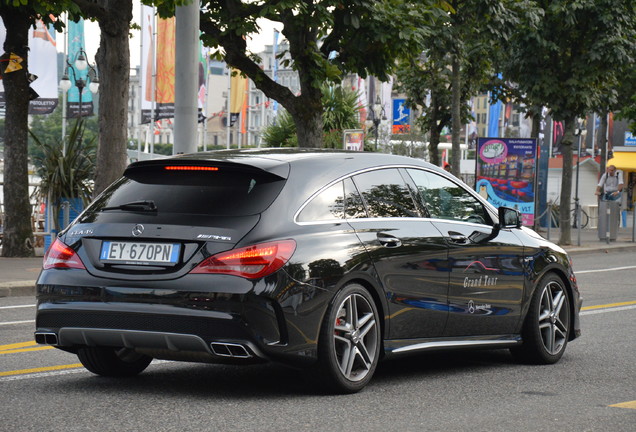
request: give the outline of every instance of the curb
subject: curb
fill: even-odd
[[[35,288],[36,280],[30,281],[16,281],[6,282],[0,283],[0,298],[5,297],[31,296],[35,295]]]
[[[605,253],[616,252],[623,252],[636,251],[636,243],[632,243],[631,245],[614,245],[600,242],[598,246],[588,246],[588,245],[579,247],[577,246],[574,247],[570,246],[564,248],[569,255],[574,255],[590,253],[597,253],[601,252]]]

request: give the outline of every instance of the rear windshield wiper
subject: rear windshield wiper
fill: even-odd
[[[118,210],[142,211],[144,212],[157,212],[157,207],[153,200],[144,200],[142,201],[135,201],[127,203],[122,204],[117,206],[104,207],[99,211]]]

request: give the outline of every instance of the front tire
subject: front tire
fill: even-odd
[[[377,366],[380,354],[381,336],[381,329],[378,311],[372,297],[366,289],[358,284],[349,284],[337,293],[327,311],[321,330],[318,349],[319,359],[319,367],[321,382],[328,390],[340,393],[354,393],[361,390],[370,381]]]
[[[554,274],[548,274],[541,279],[533,295],[528,313],[526,317],[522,333],[522,346],[511,349],[512,354],[519,360],[527,363],[538,364],[552,364],[558,362],[562,356],[566,348],[571,329],[570,301],[568,293],[562,280]]]
[[[77,354],[80,361],[85,368],[91,372],[98,375],[110,377],[128,377],[137,375],[147,368],[153,358],[142,354],[139,354],[130,349],[124,348],[94,347],[87,347],[79,349]]]

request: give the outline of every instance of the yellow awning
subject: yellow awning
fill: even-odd
[[[625,171],[636,171],[636,152],[621,152],[613,151],[613,158],[608,161],[606,165],[614,165],[618,169]]]

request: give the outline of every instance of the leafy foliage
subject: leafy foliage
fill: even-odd
[[[360,127],[359,116],[358,93],[354,91],[345,89],[340,86],[323,85],[321,89],[322,97],[322,104],[324,108],[323,117],[323,136],[324,146],[330,148],[337,148],[342,146],[342,134],[345,129],[355,129]],[[276,123],[265,128],[263,135],[263,142],[270,147],[298,147],[298,141],[294,119],[286,110],[278,115]]]
[[[636,49],[636,6],[633,0],[537,0],[530,3],[540,9],[540,19],[524,20],[511,38],[506,51],[509,55],[501,59],[501,69],[506,79],[516,83],[518,92],[532,105],[548,107],[553,118],[564,123],[565,132],[561,145],[564,167],[560,198],[560,218],[565,221],[570,215],[572,176],[572,145],[574,141],[574,126],[576,119],[593,110],[603,113],[618,106],[620,84],[627,72],[634,69],[634,53]],[[571,244],[570,228],[567,223],[560,231],[559,244]]]
[[[32,116],[30,127],[29,146],[29,156],[32,162],[36,162],[42,160],[43,152],[42,146],[38,145],[33,136],[36,136],[39,142],[54,142],[62,136],[62,109],[60,103],[57,108],[51,114],[45,115],[38,115]],[[98,131],[98,122],[96,116],[90,117],[83,117],[84,132],[82,137],[84,146],[90,147],[90,151],[96,151]]]
[[[41,179],[37,192],[43,200],[48,199],[54,210],[53,214],[58,214],[61,198],[81,198],[85,204],[89,202],[92,196],[92,182],[95,166],[94,158],[95,158],[94,137],[86,146],[83,139],[85,130],[84,119],[78,119],[70,131],[67,137],[52,141],[41,141],[34,133],[30,133],[37,146],[41,148],[43,154],[34,160],[37,167],[37,172]]]
[[[321,85],[326,81],[337,82],[347,73],[356,73],[363,77],[371,74],[385,81],[395,67],[395,59],[401,55],[421,51],[424,35],[428,34],[432,25],[444,14],[445,1],[433,0],[421,0],[414,2],[399,0],[280,0],[273,1],[259,0],[209,0],[201,2],[201,21],[202,39],[206,45],[218,49],[217,54],[233,67],[247,75],[266,96],[279,102],[302,128],[297,129],[298,141],[302,147],[321,147],[323,135],[321,96]],[[290,67],[298,73],[301,93],[295,94],[268,76],[248,50],[246,40],[259,31],[257,20],[262,18],[278,23],[288,44],[288,51],[280,53],[280,59],[288,59]],[[175,0],[146,0],[157,6],[162,16],[174,15]]]

